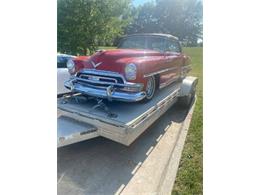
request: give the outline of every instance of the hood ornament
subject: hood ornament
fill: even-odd
[[[90,61],[94,68],[95,68],[102,64],[102,62],[100,62],[96,64],[92,61]]]

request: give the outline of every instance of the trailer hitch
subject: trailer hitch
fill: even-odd
[[[86,96],[82,96],[82,94],[80,93],[68,93],[70,94],[63,95],[61,98],[62,101],[60,102],[63,104],[69,103],[68,102],[69,99],[74,99],[76,103],[80,103],[84,101],[84,102],[89,100],[90,98]]]
[[[103,99],[96,98],[97,104],[92,107],[91,110],[91,111],[99,108],[107,113],[107,116],[110,118],[117,118],[118,115],[112,112],[111,111],[108,107],[103,101]]]
[[[95,100],[98,102],[91,108],[91,112],[92,111],[99,108],[105,112],[109,118],[117,118],[118,116],[117,114],[113,113],[103,101],[103,99],[98,98],[90,96],[84,96],[80,93],[76,93],[74,94],[66,95],[62,96],[61,101],[62,104],[67,104],[69,100],[73,100],[77,103],[82,103],[86,102],[90,100]]]

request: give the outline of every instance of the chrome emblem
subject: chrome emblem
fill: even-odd
[[[91,63],[93,66],[95,68],[102,64],[102,62],[100,62],[96,64],[92,61],[91,62]]]

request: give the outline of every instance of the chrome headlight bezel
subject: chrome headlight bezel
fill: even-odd
[[[137,68],[136,64],[132,63],[130,63],[126,65],[125,68],[125,76],[127,80],[135,80],[137,75]]]
[[[73,60],[71,59],[69,60],[68,60],[66,65],[67,65],[68,70],[71,70],[75,68],[75,64]]]

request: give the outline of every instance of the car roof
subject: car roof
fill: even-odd
[[[125,37],[136,36],[158,36],[170,38],[177,40],[178,40],[178,38],[170,34],[156,33],[135,33],[137,34],[132,34],[124,36],[125,39]]]

